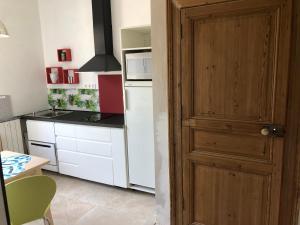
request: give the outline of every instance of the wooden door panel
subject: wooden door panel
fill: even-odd
[[[176,5],[177,8],[188,8],[188,7],[192,8],[198,6],[203,6],[216,5],[216,9],[219,5],[223,8],[222,3],[234,3],[240,0],[172,0]],[[272,5],[276,4],[280,4],[281,0],[246,0],[244,4],[246,3],[252,5],[256,5],[256,7],[258,7],[272,4]],[[215,3],[219,3],[218,5]]]
[[[225,1],[221,3],[212,0],[203,6],[200,0],[186,2],[198,2],[200,6],[185,8],[180,11],[182,35],[180,43],[180,73],[179,100],[181,105],[179,118],[180,126],[179,156],[182,161],[182,185],[183,201],[182,224],[187,225],[278,225],[278,217],[281,182],[282,160],[284,138],[272,136],[263,136],[260,131],[268,124],[278,124],[284,127],[285,123],[287,84],[288,67],[285,63],[284,56],[289,50],[279,46],[285,40],[283,16],[286,12],[280,1],[257,0]]]
[[[259,12],[255,11],[251,13],[238,15],[226,15],[218,17],[194,19],[192,23],[192,28],[194,35],[192,36],[194,49],[192,57],[193,63],[193,84],[191,96],[194,96],[191,105],[195,108],[191,110],[192,116],[197,117],[203,117],[242,120],[255,121],[272,121],[274,96],[275,62],[278,11],[274,10],[265,10]]]
[[[228,155],[238,156],[255,159],[262,159],[267,161],[271,161],[272,144],[270,139],[261,135],[251,135],[235,134],[219,132],[214,132],[201,130],[197,129],[193,129],[192,132],[193,132],[191,136],[193,140],[191,140],[193,147],[193,151],[200,152],[216,153]]]
[[[193,224],[218,225],[268,225],[268,210],[269,192],[271,184],[271,176],[256,174],[248,172],[238,172],[230,170],[209,167],[198,164],[191,164],[193,180],[191,193],[193,193],[191,205],[192,218]]]

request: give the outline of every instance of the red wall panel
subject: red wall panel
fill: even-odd
[[[124,113],[123,95],[122,86],[122,79],[121,75],[101,75],[99,76],[98,77],[99,87],[99,91],[100,111],[103,113]]]

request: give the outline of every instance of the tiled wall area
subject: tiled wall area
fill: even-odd
[[[99,100],[99,93],[97,89],[49,89],[48,92],[48,102],[50,107],[55,106],[57,109],[72,110],[93,111],[95,111],[93,112],[100,111]]]

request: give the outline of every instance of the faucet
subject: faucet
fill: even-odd
[[[52,110],[54,113],[56,111],[56,107],[54,103],[52,106],[51,104]]]

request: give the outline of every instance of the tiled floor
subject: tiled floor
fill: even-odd
[[[149,194],[107,186],[60,175],[52,174],[47,174],[56,180],[58,189],[51,208],[55,225],[136,225],[153,225],[155,222],[155,200],[154,196]],[[30,225],[37,225],[44,224],[40,221],[30,223]]]

